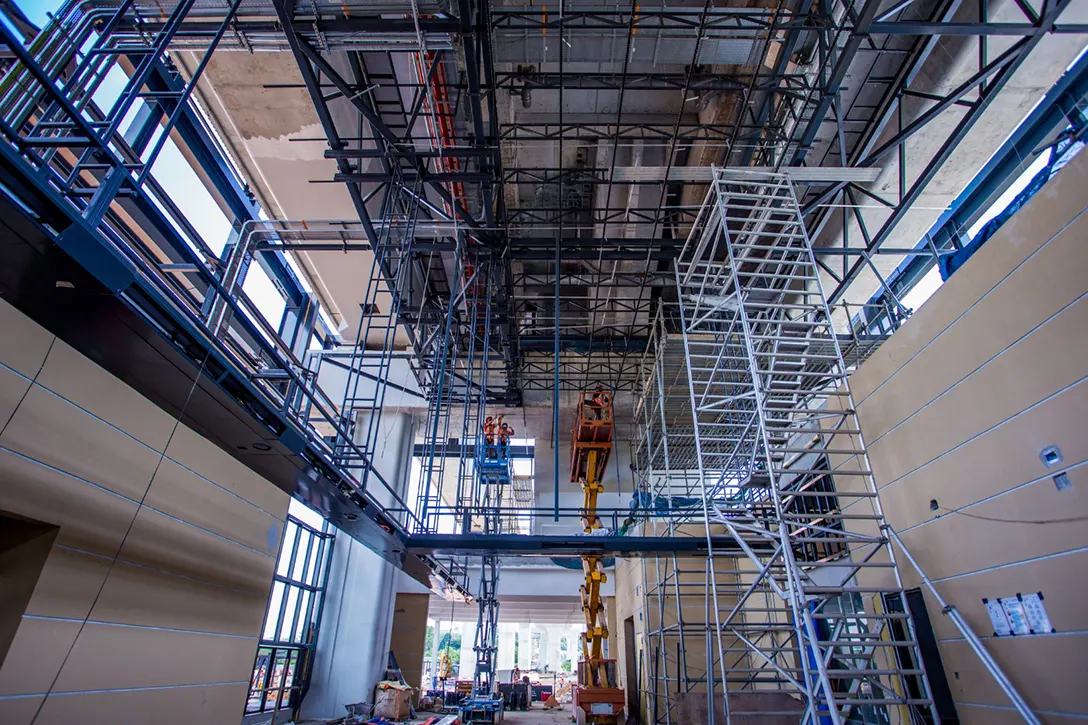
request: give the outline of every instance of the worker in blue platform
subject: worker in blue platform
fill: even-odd
[[[509,449],[511,438],[514,434],[514,430],[511,426],[504,422],[501,422],[502,416],[499,416],[500,423],[499,426],[499,445],[502,450],[505,457],[509,458]]]
[[[484,438],[486,457],[493,457],[497,424],[492,416],[487,416],[483,425]]]

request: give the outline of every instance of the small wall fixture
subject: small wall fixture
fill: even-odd
[[[1062,463],[1063,461],[1063,457],[1060,450],[1057,446],[1046,446],[1040,453],[1040,459],[1047,468],[1052,468]]]

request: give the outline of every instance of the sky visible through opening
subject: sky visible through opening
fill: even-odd
[[[152,175],[175,203],[205,242],[217,255],[221,254],[232,230],[231,223],[172,139],[167,139],[152,169]],[[265,271],[258,265],[251,265],[243,286],[244,291],[272,327],[278,329],[285,307],[284,299]],[[109,108],[122,91],[128,77],[116,64],[109,72],[94,98],[101,108]],[[60,0],[17,0],[17,4],[31,21],[40,28],[45,28],[50,21],[50,14],[54,13],[62,6]],[[136,101],[121,127],[124,134],[144,101]],[[290,265],[305,286],[307,282],[292,259]]]

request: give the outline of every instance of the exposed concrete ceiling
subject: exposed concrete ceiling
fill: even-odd
[[[229,150],[269,214],[286,219],[358,219],[357,209],[342,183],[330,183],[339,168],[326,154],[325,133],[290,52],[220,52],[214,57],[200,84],[201,98]],[[913,247],[1005,138],[1084,47],[1083,36],[1056,34],[1044,37],[891,232],[886,247]],[[679,89],[620,91],[604,87],[576,88],[559,89],[535,86],[526,95],[504,88],[496,98],[501,125],[530,124],[542,128],[563,124],[705,123],[726,126],[735,122],[744,94],[728,91],[682,93]],[[701,169],[722,159],[722,140],[698,140],[676,145],[668,138],[649,136],[616,142],[605,140],[564,141],[546,140],[505,140],[501,153],[508,168],[617,169],[616,177],[646,175],[651,170]],[[572,264],[560,284],[562,328],[603,338],[630,336],[648,324],[652,283],[595,285],[584,279],[633,279],[652,270],[645,261]],[[598,33],[573,33],[564,52],[564,73],[622,74],[646,72],[683,74],[695,44],[684,32],[640,33],[628,39],[626,29]],[[373,258],[369,252],[310,252],[295,254],[324,305],[349,340],[354,334]],[[497,73],[542,78],[559,71],[560,37],[534,31],[499,31],[494,40]],[[977,70],[977,42],[973,37],[941,37],[921,71],[922,91],[945,94]],[[775,63],[779,46],[733,37],[706,44],[699,53],[709,72],[728,75]],[[554,310],[541,290],[547,285],[548,262],[517,262],[513,273],[527,276],[516,322],[522,333],[548,337],[554,329]],[[841,105],[849,119],[870,109],[884,87],[864,82],[895,62],[896,53],[861,52],[843,79]],[[904,145],[905,181],[909,187],[967,109],[954,104]],[[589,207],[662,207],[667,203],[663,183],[634,185],[596,185],[588,192]],[[564,230],[573,235],[639,238],[661,236],[661,225],[628,214]],[[844,298],[855,305],[867,300],[880,286],[876,272],[886,277],[903,259],[881,254],[858,277]],[[553,203],[546,184],[508,184],[504,191],[508,210]],[[894,152],[881,159],[878,178],[865,187],[892,200],[899,192],[899,160]],[[838,153],[828,153],[837,135],[834,122],[823,125],[806,162],[842,166]],[[871,235],[888,219],[890,211],[863,198],[859,212]],[[835,212],[817,235],[816,246],[841,245],[843,214]],[[1023,19],[1014,0],[989,2],[992,20],[1013,22]],[[389,103],[405,103],[408,91],[379,82],[367,91]],[[934,105],[925,98],[907,97],[902,102],[904,124]],[[383,70],[414,82],[416,72],[399,53]],[[329,103],[340,127],[357,122],[354,111],[341,99]],[[1063,24],[1088,22],[1088,3],[1073,3],[1063,16]],[[700,203],[705,186],[688,182],[678,203],[683,207]],[[988,55],[995,57],[1017,40],[999,35],[988,38]],[[862,230],[851,216],[845,226],[851,247],[864,245]],[[542,388],[524,395],[528,405],[549,404],[553,395]],[[514,235],[553,234],[554,229],[513,225]],[[964,3],[955,19],[973,19],[974,4]],[[177,58],[184,71],[195,67],[195,57],[184,53]],[[899,130],[890,123],[872,145],[877,146]],[[522,355],[543,360],[552,356],[549,349]],[[330,53],[334,66],[345,67],[344,53]],[[669,8],[702,7],[702,2],[687,0]],[[791,58],[791,70],[801,72],[805,58]],[[771,0],[730,6],[773,7]],[[378,169],[378,159],[372,159],[360,169]],[[408,344],[401,333],[396,343]]]
[[[324,157],[328,144],[313,103],[304,85],[296,62],[290,52],[232,53],[215,54],[199,83],[202,102],[236,163],[246,176],[257,199],[273,218],[311,222],[346,219],[356,221],[360,218],[344,184],[332,182],[338,170],[335,160]],[[373,255],[367,251],[306,251],[293,253],[326,310],[340,327],[340,335],[350,342],[357,333],[368,279],[374,274]],[[178,54],[178,65],[190,73],[198,61],[193,53]],[[388,294],[381,294],[378,301],[379,312],[388,312],[391,305]],[[402,333],[397,341],[401,347],[408,343]],[[382,335],[373,333],[371,342],[376,344]]]

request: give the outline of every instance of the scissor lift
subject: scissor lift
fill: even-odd
[[[504,712],[503,699],[495,691],[495,662],[497,650],[498,603],[497,594],[499,574],[498,557],[490,555],[482,561],[480,591],[477,600],[479,611],[475,646],[476,660],[473,690],[459,705],[459,718],[462,725],[494,724],[502,720]],[[503,487],[511,483],[512,470],[509,444],[485,443],[477,451],[475,465],[482,485],[480,517],[485,534],[501,534],[497,505],[502,499]]]
[[[585,556],[582,560],[585,583],[580,590],[587,630],[582,641],[583,659],[578,664],[578,683],[573,692],[574,719],[579,723],[595,723],[599,725],[612,725],[620,721],[625,703],[624,691],[616,686],[615,659],[605,659],[603,649],[608,630],[604,605],[599,589],[607,580],[601,557]],[[613,447],[613,408],[611,392],[582,392],[577,407],[572,435],[571,458],[571,481],[581,484],[584,495],[582,518],[584,532],[591,533],[602,526],[597,511],[597,499],[603,488],[602,482]]]
[[[510,445],[486,444],[483,447],[483,455],[477,459],[477,463],[481,481],[486,486],[502,486],[511,484],[512,470],[510,456]]]

